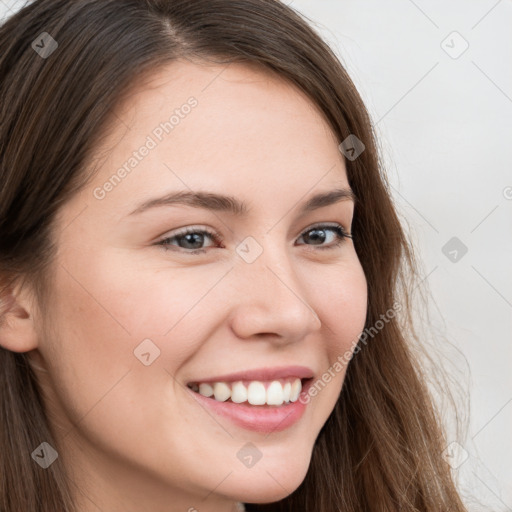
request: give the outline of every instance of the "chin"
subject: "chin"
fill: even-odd
[[[303,481],[307,473],[308,468],[308,464],[297,464],[294,460],[285,466],[280,463],[278,468],[269,464],[263,465],[256,472],[256,466],[241,474],[239,473],[236,478],[230,478],[230,486],[233,491],[233,495],[234,499],[247,503],[271,503],[284,499],[295,491]]]

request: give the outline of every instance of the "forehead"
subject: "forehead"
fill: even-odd
[[[188,61],[175,61],[148,75],[135,86],[114,113],[114,125],[102,142],[104,158],[92,187],[103,187],[106,183],[113,182],[106,201],[120,213],[134,205],[131,197],[150,197],[157,191],[206,189],[238,195],[236,191],[272,195],[269,186],[280,191],[282,204],[284,191],[297,200],[310,189],[348,184],[343,157],[338,149],[338,141],[318,107],[299,89],[280,77],[256,67],[238,63],[226,65],[199,64]],[[117,170],[124,169],[122,178],[116,177]]]
[[[166,102],[170,100],[175,102],[193,94],[197,99],[201,98],[211,109],[212,103],[222,106],[241,106],[244,101],[254,105],[263,100],[258,106],[268,108],[278,102],[284,110],[292,103],[296,109],[300,101],[302,109],[313,109],[322,117],[322,112],[300,88],[276,72],[260,64],[248,62],[234,62],[223,64],[182,58],[171,61],[136,78],[128,89],[127,96],[117,108],[117,115],[140,113],[158,105],[165,110],[174,107]]]

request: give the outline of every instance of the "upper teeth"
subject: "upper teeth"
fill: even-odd
[[[302,384],[299,378],[269,381],[249,381],[245,383],[241,381],[230,383],[225,382],[205,383],[194,384],[190,387],[205,397],[212,397],[218,401],[225,401],[229,399],[233,402],[240,403],[248,401],[252,405],[280,405],[284,402],[296,402],[302,389]]]

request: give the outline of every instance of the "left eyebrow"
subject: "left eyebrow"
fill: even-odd
[[[181,191],[168,194],[162,197],[151,199],[143,203],[130,213],[129,215],[139,214],[155,207],[167,206],[179,204],[215,211],[226,212],[236,216],[246,217],[249,211],[247,204],[234,197],[205,191]],[[356,201],[356,197],[353,191],[349,188],[341,188],[315,194],[306,201],[301,207],[299,211],[301,215],[315,210],[324,207],[346,200]]]

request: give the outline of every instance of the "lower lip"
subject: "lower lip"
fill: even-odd
[[[242,428],[262,433],[280,432],[288,428],[297,422],[301,418],[304,413],[309,400],[306,399],[304,404],[300,401],[301,397],[305,398],[312,379],[308,379],[305,383],[297,401],[278,406],[260,405],[251,405],[246,402],[239,404],[230,401],[222,402],[218,401],[213,398],[206,397],[194,391],[187,387],[187,389],[197,401],[206,406],[219,415],[228,418]]]

